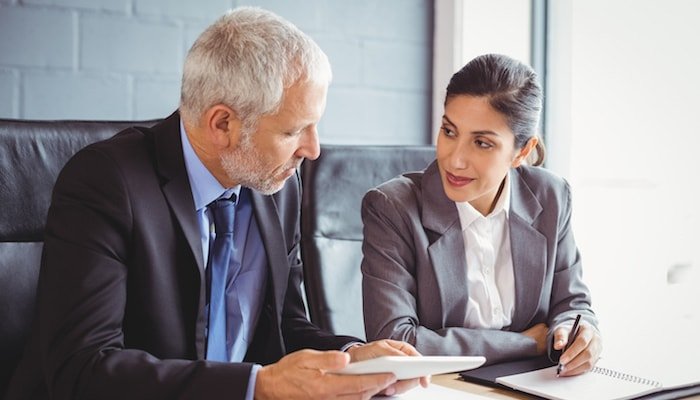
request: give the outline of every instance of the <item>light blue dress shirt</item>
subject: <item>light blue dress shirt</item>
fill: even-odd
[[[249,189],[238,186],[231,188],[224,188],[209,171],[194,152],[181,121],[180,130],[185,164],[190,183],[200,229],[204,263],[207,264],[210,246],[215,237],[213,219],[207,207],[213,201],[223,196],[229,197],[234,192],[237,196],[235,210],[234,235],[234,247],[228,274],[226,288],[227,328],[227,342],[230,362],[241,362],[253,338],[256,325],[264,302],[265,284],[267,277],[267,261],[260,234],[253,212]],[[251,375],[246,398],[252,400],[259,365],[254,365]]]

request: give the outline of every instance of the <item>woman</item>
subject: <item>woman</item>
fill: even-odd
[[[489,363],[542,354],[549,350],[562,351],[577,313],[582,315],[580,332],[570,348],[562,354],[563,375],[576,375],[593,368],[602,348],[588,289],[581,279],[581,262],[570,225],[571,203],[569,186],[564,180],[539,167],[544,157],[544,149],[535,134],[541,109],[542,93],[531,68],[506,56],[490,54],[475,58],[453,76],[447,88],[444,114],[437,142],[437,160],[421,172],[408,173],[393,179],[368,192],[363,200],[362,215],[364,226],[363,259],[362,263],[365,325],[368,340],[389,338],[407,341],[425,355],[484,355]],[[531,154],[538,153],[532,167],[524,164]]]

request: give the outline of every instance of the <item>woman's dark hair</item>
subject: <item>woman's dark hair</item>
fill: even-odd
[[[486,54],[475,58],[466,64],[463,68],[453,75],[447,87],[445,104],[452,97],[460,95],[479,96],[487,97],[491,106],[506,117],[509,127],[515,136],[515,148],[521,148],[535,135],[542,107],[542,91],[537,81],[537,74],[528,66],[507,56],[498,54]],[[543,163],[545,155],[544,145],[539,140],[536,148],[537,158],[531,164],[537,166]]]

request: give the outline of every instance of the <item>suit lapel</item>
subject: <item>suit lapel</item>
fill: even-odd
[[[199,275],[199,291],[198,310],[203,310],[206,305],[206,284],[200,233],[190,185],[184,162],[184,158],[180,136],[179,115],[175,113],[163,122],[152,128],[157,170],[162,179],[162,191],[171,208],[174,217],[181,228],[195,260]],[[206,318],[203,312],[199,312],[195,328],[195,345],[198,358],[204,358],[204,350]]]
[[[428,248],[428,252],[438,285],[437,293],[440,297],[440,302],[442,309],[443,324],[448,321],[452,324],[466,324],[467,298],[468,300],[465,253],[463,237],[457,209],[455,203],[448,198],[444,192],[436,161],[425,170],[422,180],[423,186],[422,195],[422,220],[425,228],[429,230],[428,235],[431,243]]]
[[[537,310],[546,272],[546,237],[533,226],[542,209],[542,207],[517,170],[511,170],[511,207],[509,215],[510,236],[515,282],[515,313],[510,329],[514,331],[520,331],[527,327],[535,314]]]
[[[200,271],[200,278],[204,276],[204,267],[200,234],[194,202],[188,176],[186,171],[179,128],[179,118],[178,114],[173,114],[162,123],[153,128],[158,172],[164,179],[162,187],[165,196],[172,209],[174,215],[181,227],[196,260],[197,266]]]
[[[253,206],[260,233],[270,269],[268,272],[269,279],[272,284],[272,288],[274,299],[275,313],[279,316],[283,308],[284,298],[289,277],[289,266],[287,262],[287,256],[285,252],[285,241],[280,228],[279,230],[280,222],[278,211],[272,196],[265,196],[253,190],[250,191]]]

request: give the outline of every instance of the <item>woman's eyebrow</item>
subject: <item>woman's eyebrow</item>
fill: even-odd
[[[479,130],[470,132],[473,135],[485,135],[500,136],[497,132],[488,130]],[[457,132],[458,133],[460,133],[455,124],[445,115],[442,116],[443,122],[444,124],[445,122],[453,127]]]

